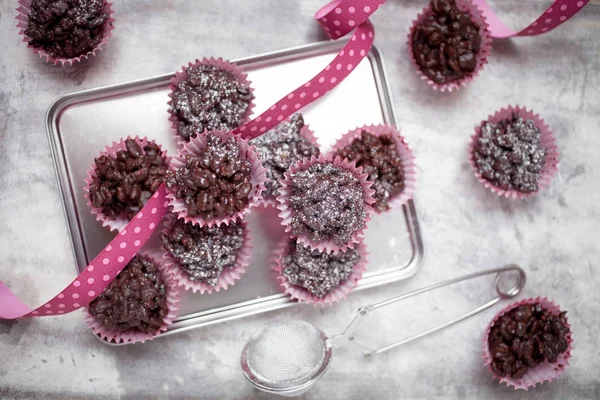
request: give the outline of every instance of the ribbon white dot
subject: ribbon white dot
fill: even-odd
[[[91,285],[92,284],[96,281],[95,280],[94,278],[89,278],[87,281],[87,283]]]

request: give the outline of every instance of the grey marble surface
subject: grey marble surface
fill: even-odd
[[[526,392],[509,389],[496,383],[482,366],[481,351],[483,329],[499,306],[430,338],[418,341],[371,361],[364,361],[353,346],[336,349],[330,371],[303,399],[454,399],[600,399],[600,320],[598,231],[600,194],[598,158],[600,154],[600,41],[600,6],[592,3],[570,23],[544,36],[495,42],[489,65],[469,87],[451,95],[434,92],[419,81],[406,55],[406,35],[410,22],[424,4],[424,0],[391,0],[372,18],[377,30],[376,44],[384,51],[401,128],[416,151],[418,167],[417,203],[428,254],[422,270],[411,280],[351,296],[347,301],[325,310],[302,306],[288,309],[286,315],[307,319],[331,334],[343,328],[359,305],[454,276],[516,261],[530,273],[525,296],[549,296],[568,310],[576,341],[570,366],[559,380]],[[277,0],[125,1],[115,4],[116,30],[106,50],[93,60],[69,69],[46,65],[28,51],[17,34],[14,21],[16,0],[3,0],[0,9],[0,278],[30,305],[37,305],[64,287],[74,277],[74,263],[44,125],[44,113],[53,99],[66,92],[173,71],[193,58],[212,55],[235,58],[323,39],[311,16],[323,2],[318,0],[286,1]],[[276,313],[230,322],[136,346],[109,348],[92,337],[79,311],[63,317],[0,323],[0,399],[56,399],[79,398],[110,399],[268,399],[248,386],[239,370],[239,352],[252,332]],[[517,103],[536,109],[554,129],[561,155],[560,170],[551,187],[527,202],[503,200],[485,190],[471,175],[465,151],[473,125],[500,107]],[[446,291],[381,312],[372,322],[369,337],[383,342],[417,329],[429,319],[438,321],[447,313],[461,312],[485,298],[481,286],[472,284]],[[495,7],[510,26],[521,26],[534,18],[549,4],[548,0],[532,2],[495,0]]]

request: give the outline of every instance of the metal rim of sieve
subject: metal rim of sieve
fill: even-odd
[[[324,332],[305,321],[300,321],[311,326],[318,334],[323,347],[323,355],[320,360],[318,368],[308,376],[297,379],[280,382],[275,382],[261,378],[260,374],[253,370],[248,363],[248,355],[251,342],[247,342],[242,351],[241,358],[241,363],[242,371],[246,379],[255,387],[266,392],[285,396],[288,395],[298,395],[307,390],[323,376],[329,367],[332,355],[332,346],[329,339]],[[279,323],[284,324],[299,320],[284,320]],[[263,331],[265,327],[261,327],[253,336]]]

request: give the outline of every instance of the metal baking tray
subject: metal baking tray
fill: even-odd
[[[108,244],[115,234],[99,224],[86,205],[83,188],[87,170],[94,158],[105,146],[128,135],[146,136],[163,145],[171,155],[175,155],[175,141],[170,130],[167,111],[168,85],[173,73],[71,93],[60,97],[50,106],[46,118],[48,136],[53,156],[78,273]],[[282,293],[269,268],[269,258],[278,234],[267,221],[276,217],[276,209],[253,209],[247,218],[254,241],[251,265],[240,281],[226,291],[202,295],[182,290],[179,316],[163,336],[233,319],[291,306],[295,303]],[[381,52],[374,46],[368,55],[347,78],[328,94],[302,110],[305,120],[314,131],[324,153],[346,131],[361,125],[381,123],[397,124]],[[415,274],[422,263],[424,250],[414,203],[410,201],[403,208],[373,218],[366,233],[366,243],[370,254],[368,271],[355,290],[361,290],[405,279]],[[332,42],[320,42],[279,51],[233,60],[247,71],[256,95],[254,114],[258,115],[296,87],[307,81],[332,60],[343,45]],[[146,245],[144,249],[161,251],[156,233]]]

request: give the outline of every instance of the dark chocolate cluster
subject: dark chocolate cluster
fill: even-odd
[[[377,210],[382,211],[389,209],[388,200],[396,195],[400,194],[404,188],[404,173],[402,168],[401,161],[394,139],[388,135],[383,135],[377,136],[363,130],[360,138],[354,139],[351,144],[337,151],[334,155],[356,162],[356,167],[362,167],[364,173],[368,174],[368,180],[372,182],[372,187],[375,191],[374,197],[376,201],[374,206]]]
[[[463,12],[458,9],[454,0],[434,0],[430,2],[432,14],[424,18],[415,28],[411,43],[415,59],[421,70],[425,75],[438,84],[442,84],[458,80],[473,73],[477,65],[476,57],[480,50],[481,42],[480,27],[472,20],[469,12]]]
[[[95,158],[96,174],[89,187],[89,196],[93,206],[101,209],[103,214],[108,217],[126,217],[131,220],[140,210],[163,182],[167,169],[166,159],[157,144],[151,141],[142,149],[133,139],[128,138],[125,142],[126,149],[118,151],[115,157],[103,155]]]
[[[199,227],[178,219],[169,232],[161,234],[161,239],[163,246],[176,261],[192,281],[201,281],[215,287],[224,268],[232,268],[236,266],[238,250],[242,247],[245,233],[241,222],[232,222],[228,225]]]
[[[187,141],[206,130],[223,130],[228,131],[242,125],[247,109],[254,98],[249,87],[238,81],[234,75],[213,65],[200,64],[186,69],[187,79],[178,83],[173,90],[173,96],[170,111],[178,117],[177,127],[179,135]]]
[[[266,190],[263,194],[265,198],[271,198],[276,197],[285,173],[291,165],[304,158],[309,158],[320,154],[318,147],[300,134],[305,125],[301,114],[295,114],[290,120],[290,122],[285,121],[281,123],[275,128],[249,142],[255,146],[257,152],[267,172]]]
[[[364,191],[358,178],[351,172],[329,163],[316,163],[305,169],[291,174],[291,192],[289,202],[292,210],[291,227],[293,236],[307,235],[312,241],[317,243],[329,240],[333,240],[336,245],[343,246],[351,240],[353,234],[365,227],[366,212],[364,204]]]
[[[92,50],[102,41],[104,32],[104,25],[109,16],[107,12],[103,12],[104,0],[32,0],[28,18],[28,22],[25,34],[31,38],[29,44],[35,47],[44,49],[53,57],[73,58],[87,53]]]
[[[477,139],[473,152],[473,158],[479,171],[485,179],[502,189],[509,190],[516,190],[522,192],[534,192],[538,190],[538,183],[541,173],[546,161],[547,150],[541,146],[541,132],[534,124],[532,120],[525,120],[517,115],[513,115],[511,119],[503,120],[497,123],[484,122],[481,127],[481,134]]]
[[[99,321],[104,328],[121,332],[134,331],[150,334],[156,333],[164,324],[164,319],[168,313],[166,284],[157,267],[153,262],[141,256],[135,256],[106,289],[94,300],[89,304],[89,313]]]
[[[206,147],[200,155],[186,154],[184,166],[176,170],[169,169],[167,172],[166,181],[167,188],[175,193],[176,197],[183,200],[187,208],[188,216],[199,216],[206,220],[229,217],[242,210],[249,204],[252,190],[251,164],[242,153],[238,142],[234,136],[224,142],[218,137],[212,134],[206,134]]]
[[[353,248],[347,250],[336,254],[330,254],[311,249],[291,239],[289,246],[288,255],[284,257],[283,262],[284,267],[283,271],[283,275],[290,284],[301,287],[309,291],[313,295],[319,298],[326,296],[330,291],[338,286],[351,275],[353,268],[360,260],[360,256],[357,250]]]
[[[522,305],[517,307],[503,315],[493,326],[490,333],[488,343],[492,359],[491,367],[496,374],[503,377],[508,376],[514,379],[520,379],[531,369],[546,361],[552,363],[556,362],[560,354],[566,351],[568,347],[567,335],[570,330],[567,326],[566,311],[556,315],[545,309],[539,303]]]

